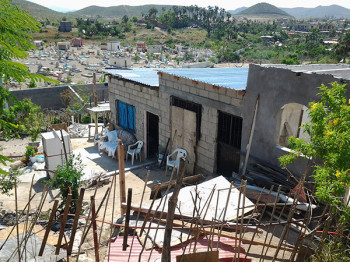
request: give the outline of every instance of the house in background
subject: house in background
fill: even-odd
[[[44,49],[43,48],[44,43],[43,42],[42,40],[35,40],[33,43],[36,48],[40,50]]]
[[[57,46],[58,50],[69,50],[70,46],[70,43],[68,42],[57,42]]]
[[[127,68],[131,67],[131,57],[129,56],[125,56],[126,55],[122,56],[113,56],[109,58],[109,66],[119,68]]]
[[[72,30],[72,23],[69,21],[61,21],[58,29],[60,33],[61,32],[71,32]]]
[[[121,51],[121,46],[119,41],[111,41],[107,43],[107,51],[112,51],[114,52]]]
[[[83,39],[81,38],[73,38],[72,41],[72,46],[75,47],[82,47],[83,45]]]
[[[145,52],[147,51],[146,44],[144,41],[138,41],[136,47],[138,52]]]

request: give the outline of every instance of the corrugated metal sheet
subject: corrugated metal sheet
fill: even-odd
[[[173,75],[210,84],[224,87],[237,90],[245,90],[246,88],[249,68],[185,68],[181,69],[158,69],[158,71]]]
[[[114,76],[128,80],[138,83],[146,85],[152,87],[158,87],[159,85],[159,76],[157,75],[157,71],[156,71],[152,69],[134,69],[130,70],[112,69],[106,69],[105,72]]]
[[[236,261],[244,261],[245,256],[245,252],[243,248],[242,244],[236,246],[235,240],[224,237],[221,237],[218,248],[219,252],[219,261],[223,262],[227,261],[231,262],[234,257],[236,252]],[[110,243],[111,247],[109,259],[110,262],[127,262],[129,257],[130,245],[126,251],[122,251],[123,237],[118,237],[114,242]],[[179,245],[171,248],[171,255],[172,261],[176,261],[176,256],[183,255],[183,248],[186,247],[185,254],[194,253],[194,240],[190,240],[182,245]],[[137,237],[135,237],[129,262],[137,262],[142,249],[142,247]],[[203,236],[199,238],[196,247],[196,252],[204,252],[208,251],[208,240]],[[158,259],[160,259],[162,250],[160,249],[154,249],[152,253],[151,258],[149,261],[154,262]],[[141,262],[148,261],[150,254],[150,250],[144,250],[143,254],[142,252]],[[214,236],[213,246],[213,250],[216,250],[218,243],[218,237]],[[128,244],[131,245],[133,236],[128,236]],[[105,262],[109,261],[108,260],[108,254],[105,259]],[[247,258],[245,261],[249,262],[252,259]]]
[[[153,87],[159,87],[159,76],[157,75],[157,71],[166,73],[172,75],[189,79],[214,85],[228,88],[238,90],[245,90],[246,88],[249,68],[184,68],[182,69],[158,69],[157,70],[151,69],[135,69],[129,70],[109,69],[105,70],[105,72],[114,76]]]

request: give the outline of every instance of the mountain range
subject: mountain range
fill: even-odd
[[[136,16],[140,17],[143,13],[147,13],[150,8],[155,7],[160,12],[163,8],[168,9],[172,7],[172,5],[153,5],[131,6],[124,5],[108,7],[91,6],[72,12],[65,13],[59,12],[53,10],[26,0],[13,0],[12,3],[21,7],[29,12],[33,16],[39,19],[43,19],[47,18],[53,20],[58,20],[65,16],[69,19],[73,19],[80,16],[105,17],[121,17],[127,14],[129,17]],[[264,3],[260,3],[248,8],[246,7],[241,7],[237,9],[227,11],[233,14],[248,16],[250,15],[259,16],[259,15],[266,16],[270,15],[273,16],[292,16],[296,18],[328,18],[332,17],[339,18],[350,18],[350,9],[345,8],[338,5],[320,6],[313,8],[305,8],[301,7],[293,8],[280,8]]]
[[[350,9],[337,5],[331,5],[329,6],[318,6],[314,8],[306,8],[302,7],[290,8],[278,8],[281,10],[296,18],[332,18],[330,17],[339,18],[350,18]],[[229,10],[228,12],[235,15],[239,14],[240,15],[244,15],[244,11],[249,8],[247,7],[241,7],[234,10]]]

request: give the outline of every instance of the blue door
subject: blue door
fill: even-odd
[[[135,107],[127,104],[121,101],[118,101],[118,120],[119,126],[124,127],[122,128],[128,129],[132,131],[135,131]]]

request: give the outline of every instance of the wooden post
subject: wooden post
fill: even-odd
[[[97,228],[96,219],[92,221],[93,233],[94,246],[95,254],[95,261],[98,262],[99,262],[99,250],[97,234]],[[91,214],[93,218],[96,216],[95,204],[95,200],[94,196],[91,196]]]
[[[168,205],[168,210],[166,227],[164,237],[162,252],[162,257],[161,261],[163,262],[167,262],[171,260],[170,247],[171,238],[172,232],[173,222],[175,211],[176,205],[177,207],[178,196],[182,183],[185,171],[185,162],[181,157],[179,165],[179,170],[177,179],[173,194],[169,200]]]
[[[98,104],[97,87],[96,84],[96,74],[94,71],[93,76],[93,90],[94,106],[96,107]]]
[[[62,219],[60,225],[60,231],[55,254],[58,255],[59,253],[64,232],[64,229],[66,225],[67,217],[69,210],[70,205],[72,197],[72,194],[68,194],[66,201],[66,203]]]
[[[124,230],[123,247],[123,251],[125,251],[126,250],[128,245],[127,244],[128,234],[129,229],[130,213],[131,208],[132,192],[132,188],[129,188],[128,191],[127,206],[126,213],[126,217]]]
[[[250,132],[247,146],[245,159],[244,161],[244,165],[242,170],[241,177],[242,177],[245,175],[246,169],[248,162],[250,151],[252,140],[254,132],[256,120],[257,112],[259,104],[260,96],[261,95],[258,95],[256,101],[254,113]]]
[[[119,138],[118,140],[118,155],[119,175],[119,179],[120,195],[120,199],[121,217],[125,212],[126,211],[122,204],[126,202],[126,195],[125,176],[124,157],[124,147],[121,140]]]
[[[49,233],[51,229],[52,223],[55,216],[59,201],[57,200],[55,200],[53,206],[50,216],[48,224],[46,228],[45,234],[43,239],[41,247],[39,252],[39,256],[42,256],[44,251],[45,246],[48,238]]]
[[[76,205],[76,210],[74,219],[72,228],[71,235],[67,252],[69,255],[71,254],[74,242],[74,240],[78,224],[80,212],[81,212],[83,199],[85,190],[85,188],[81,188],[79,198]]]

